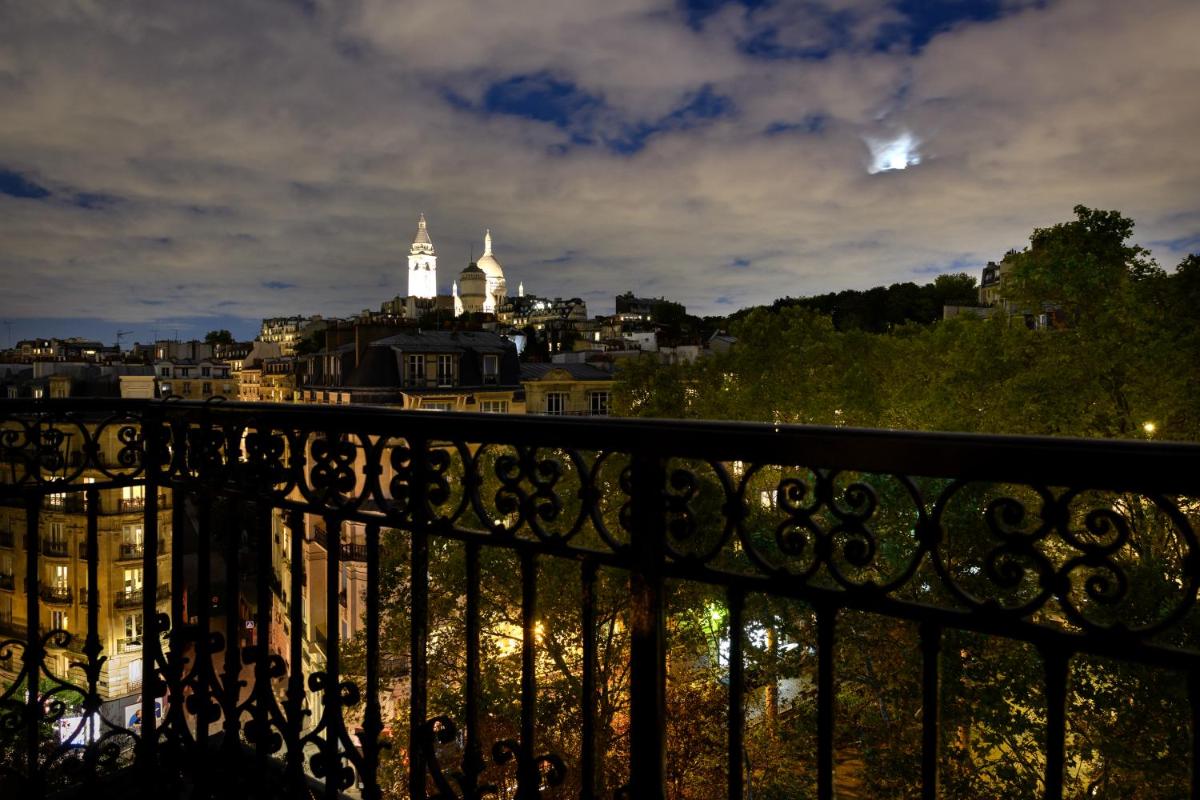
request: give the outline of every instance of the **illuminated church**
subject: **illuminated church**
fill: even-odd
[[[472,261],[460,274],[451,287],[455,317],[464,313],[495,313],[507,298],[507,286],[502,264],[493,252],[492,236],[489,228],[485,233],[483,255],[476,261]],[[418,227],[408,255],[408,298],[434,299],[438,298],[437,285],[437,256],[425,216],[421,213],[418,220]],[[519,295],[524,296],[523,284],[519,289]]]

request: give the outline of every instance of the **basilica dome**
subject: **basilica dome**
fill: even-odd
[[[477,263],[478,267],[485,273],[492,283],[505,281],[501,263],[497,260],[492,251],[492,242],[490,229],[485,232],[484,251]]]

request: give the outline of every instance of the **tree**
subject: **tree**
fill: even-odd
[[[204,342],[207,344],[215,344],[230,345],[234,343],[234,339],[230,331],[226,329],[210,330],[205,336]]]

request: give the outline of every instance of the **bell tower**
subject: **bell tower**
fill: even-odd
[[[433,298],[437,296],[436,265],[437,260],[434,246],[428,232],[425,216],[422,212],[419,216],[417,233],[413,240],[408,258],[408,297]]]

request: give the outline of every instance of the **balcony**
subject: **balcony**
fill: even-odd
[[[60,605],[71,605],[73,598],[73,590],[67,585],[58,584],[56,585],[43,585],[40,589],[39,594],[42,600],[49,604]]]
[[[352,543],[341,541],[340,546],[341,559],[347,561],[356,561],[361,562],[366,560],[366,545],[361,543]],[[312,540],[328,552],[328,535],[324,527],[318,526],[314,528]]]
[[[121,609],[141,608],[143,603],[143,589],[137,589],[135,590],[120,590],[115,593],[114,598],[114,608]],[[171,595],[169,585],[163,584],[158,586],[156,594],[156,601],[162,601],[170,599]]]
[[[143,495],[136,497],[122,497],[117,499],[117,509],[118,513],[126,513],[142,511],[146,508],[146,499]],[[166,494],[158,494],[158,508],[166,508]]]
[[[57,558],[65,558],[69,557],[69,542],[58,539],[43,538],[41,541],[41,553],[46,556]]]
[[[66,513],[86,513],[85,497],[79,493],[71,494],[55,494],[47,495],[43,502],[43,508],[48,511]]]
[[[139,541],[135,542],[120,542],[116,556],[117,561],[134,560],[140,560],[144,555],[145,549],[143,543]]]
[[[211,794],[219,776],[238,774],[292,796],[336,796],[361,781],[364,797],[381,797],[380,781],[400,774],[384,796],[478,797],[489,784],[506,797],[671,797],[705,765],[699,796],[758,797],[772,774],[794,782],[778,795],[829,798],[850,779],[908,781],[888,796],[952,796],[962,769],[988,769],[996,754],[966,750],[995,725],[1018,725],[1026,737],[1002,753],[1004,767],[1033,777],[1020,790],[998,783],[991,796],[1082,796],[1080,770],[1127,769],[1140,742],[1123,727],[1154,713],[1144,771],[1163,796],[1197,796],[1191,739],[1200,715],[1192,676],[1200,673],[1195,621],[1200,583],[1200,446],[1151,442],[1100,442],[737,424],[412,413],[353,407],[14,401],[0,407],[10,421],[60,421],[88,412],[142,421],[152,481],[196,498],[199,553],[171,552],[170,567],[186,573],[190,620],[146,618],[141,661],[160,664],[168,711],[155,720],[147,691],[133,778],[166,764]],[[263,635],[247,646],[242,616],[210,616],[204,592],[217,585],[221,608],[237,590],[217,573],[242,570],[247,546],[269,564],[274,513],[294,527],[287,559],[303,565],[302,515],[320,519],[319,542],[347,523],[364,530],[360,552],[334,546],[286,612],[286,642]],[[366,577],[360,638],[343,642],[337,579],[348,557],[361,557]],[[1120,763],[1096,766],[1093,740],[1082,749],[1082,725],[1122,747]],[[384,700],[400,688],[411,728],[384,718]],[[273,579],[266,569],[250,578],[250,597],[269,596]],[[22,747],[39,743],[40,729],[13,715]],[[271,659],[310,648],[325,656],[306,670],[304,658]],[[278,736],[278,751],[254,733],[264,718]],[[249,605],[260,629],[275,609]],[[123,591],[118,607],[142,607]],[[13,498],[30,489],[0,484]]]

